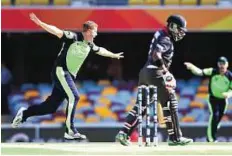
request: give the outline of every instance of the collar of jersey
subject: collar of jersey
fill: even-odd
[[[83,40],[83,44],[84,43],[88,44],[89,42],[85,40]]]

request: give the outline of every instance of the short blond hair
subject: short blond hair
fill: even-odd
[[[83,25],[83,30],[81,31],[85,32],[90,29],[93,30],[93,29],[98,27],[98,25],[93,21],[86,21]]]

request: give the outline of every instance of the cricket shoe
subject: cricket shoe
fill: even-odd
[[[131,145],[130,138],[127,134],[122,131],[120,131],[116,136],[116,141],[120,142],[122,145],[127,146]]]
[[[178,146],[178,145],[182,146],[187,145],[193,142],[193,139],[182,137],[180,137],[178,141],[175,141],[169,140],[168,143],[169,146]]]
[[[19,127],[20,123],[21,125],[23,121],[23,111],[27,109],[23,107],[21,107],[18,111],[16,115],[13,120],[13,121],[11,125],[14,129],[15,128]]]
[[[87,138],[86,136],[76,131],[74,132],[68,132],[70,133],[65,132],[64,137],[64,139],[69,140],[81,140],[79,141],[84,140],[88,139]]]
[[[207,142],[212,142],[216,143],[219,142],[219,141],[215,139],[211,139],[211,140],[207,138]]]

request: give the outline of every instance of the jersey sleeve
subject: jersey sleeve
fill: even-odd
[[[229,87],[231,91],[232,89],[232,81],[230,81],[230,87]]]
[[[232,73],[230,71],[230,87],[229,87],[231,91],[232,89]]]
[[[213,74],[213,70],[215,69],[211,68],[206,68],[204,69],[203,70],[203,75],[207,76],[211,76]]]
[[[152,48],[153,46],[152,51],[155,52],[159,52],[163,53],[167,51],[171,48],[171,44],[170,39],[169,39],[166,37],[160,37],[162,38],[158,38],[157,41],[153,43]]]
[[[63,31],[63,35],[61,39],[63,41],[74,41],[72,42],[77,41],[77,34],[73,32],[69,31]]]
[[[89,43],[89,45],[91,49],[91,51],[95,52],[96,53],[100,51],[100,47],[96,45],[93,43]]]

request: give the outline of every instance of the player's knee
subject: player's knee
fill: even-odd
[[[173,111],[177,111],[178,109],[178,105],[177,101],[175,102],[170,102],[170,110]]]
[[[57,109],[55,106],[51,111],[51,113],[55,113]]]
[[[212,121],[216,121],[218,119],[218,115],[219,114],[215,113],[210,112],[210,116],[212,119]]]
[[[209,111],[210,115],[215,116],[218,114],[215,112],[210,111],[210,113]]]
[[[133,110],[136,112],[138,112],[138,104],[137,104],[133,107],[132,111]]]
[[[78,94],[74,94],[74,100],[76,104],[79,100],[80,98],[80,96]]]
[[[216,113],[211,114],[213,115],[213,119],[214,117],[215,119],[220,115]]]
[[[56,112],[57,108],[58,107],[53,106],[55,107],[50,107],[47,109],[48,113],[52,114]]]
[[[177,111],[178,107],[178,103],[176,94],[174,93],[176,92],[171,92],[173,93],[169,93],[169,100],[170,104],[169,107],[170,105],[170,110],[175,111]]]
[[[55,96],[49,96],[51,97],[47,98],[46,102],[47,100],[47,103],[50,103],[54,105],[54,104],[58,105],[65,99],[63,97]]]
[[[43,110],[48,114],[51,114],[56,112],[57,109],[63,100],[64,99],[58,98],[60,97],[49,96],[46,100],[46,102],[45,100],[46,106],[45,105],[46,109]]]
[[[219,115],[220,119],[224,114],[224,112],[220,112]]]

